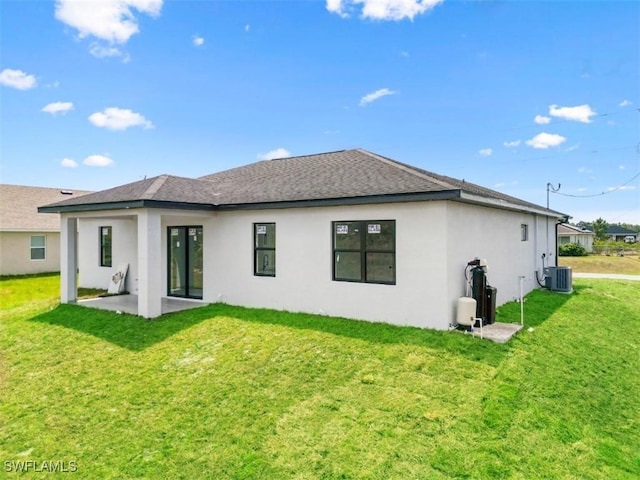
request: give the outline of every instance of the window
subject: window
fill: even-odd
[[[385,220],[383,221],[349,221],[332,223],[333,237],[333,279],[337,281],[347,281],[373,283],[395,284],[395,220]]]
[[[254,226],[254,275],[259,276],[276,276],[276,228],[275,223],[256,223]]]
[[[44,260],[46,256],[46,240],[45,235],[32,235],[30,241],[30,260]]]
[[[521,224],[521,241],[528,241],[528,225],[526,224]]]
[[[112,226],[103,226],[99,227],[100,231],[100,266],[107,267],[112,267]]]

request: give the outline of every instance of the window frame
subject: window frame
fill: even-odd
[[[46,234],[34,234],[30,236],[30,261],[42,261],[46,260]],[[36,237],[41,237],[43,240],[43,246],[33,246],[33,239]],[[33,254],[34,250],[42,250],[43,254],[42,258],[34,258]]]
[[[397,250],[396,237],[396,220],[390,219],[383,220],[356,220],[332,221],[331,225],[332,245],[332,280],[357,283],[363,283],[389,285],[396,285],[397,279],[396,250]],[[393,259],[392,264],[392,279],[388,281],[386,280],[374,280],[368,278],[369,274],[367,267],[367,258],[368,254],[391,254]],[[367,246],[368,225],[373,224],[390,224],[392,231],[392,248],[371,248]],[[337,276],[337,260],[342,253],[358,253],[360,257],[360,279],[346,278],[341,278]],[[336,227],[341,224],[358,224],[360,240],[360,244],[359,248],[337,248],[336,243],[337,232]]]
[[[99,226],[99,261],[100,267],[113,267],[113,254],[112,250],[113,244],[113,228],[109,224],[104,226]],[[108,229],[108,234],[106,235],[103,234],[103,229]],[[107,248],[109,256],[108,262],[105,254],[107,252]],[[105,241],[105,237],[108,237],[109,240],[108,245]]]
[[[277,261],[276,253],[277,243],[276,222],[253,222],[253,272],[254,276],[265,277],[276,277]],[[258,227],[268,227],[272,225],[274,238],[273,247],[260,246],[258,241],[259,237]],[[273,252],[273,272],[258,269],[258,259],[260,258],[261,252]]]
[[[529,233],[528,224],[524,223],[522,223],[520,227],[520,232],[521,232],[520,236],[522,242],[525,242],[529,240]]]

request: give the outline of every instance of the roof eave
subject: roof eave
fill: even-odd
[[[520,205],[504,200],[477,195],[467,192],[462,191],[460,195],[460,202],[469,203],[507,210],[529,213],[555,218],[555,219],[566,223],[570,217],[569,215],[542,207]]]
[[[388,194],[348,197],[283,201],[263,202],[231,204],[219,204],[214,209],[223,211],[240,210],[251,210],[274,209],[318,207],[391,203],[448,200],[454,200],[460,197],[460,190],[445,190],[447,191]]]
[[[212,210],[216,207],[211,204],[200,204],[183,202],[152,200],[143,199],[141,200],[136,200],[117,202],[110,202],[87,204],[63,205],[53,205],[38,207],[38,213],[63,213],[86,212],[146,208],[178,209],[187,210]]]

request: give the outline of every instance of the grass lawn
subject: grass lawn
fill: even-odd
[[[640,257],[636,256],[628,256],[622,257],[616,256],[594,255],[580,257],[558,257],[559,265],[572,267],[574,272],[587,273],[606,273],[625,274],[640,275]]]
[[[525,299],[525,330],[508,345],[495,344],[458,333],[438,332],[307,315],[215,305],[169,315],[154,321],[71,305],[57,306],[57,277],[0,279],[0,459],[5,471],[19,461],[75,462],[78,478],[379,479],[490,479],[496,478],[637,479],[640,475],[640,286],[636,281],[575,280],[573,296],[537,291]],[[501,307],[499,321],[519,320],[519,304]],[[46,476],[68,478],[71,473]]]

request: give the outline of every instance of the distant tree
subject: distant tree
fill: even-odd
[[[595,240],[604,240],[607,238],[606,231],[608,227],[608,223],[602,218],[599,218],[593,222],[593,230],[595,234]]]
[[[593,231],[593,227],[592,223],[581,221],[577,223],[576,226],[584,230],[588,230]]]
[[[640,232],[640,225],[635,224],[623,223],[619,225],[623,226],[622,227],[636,232]]]

